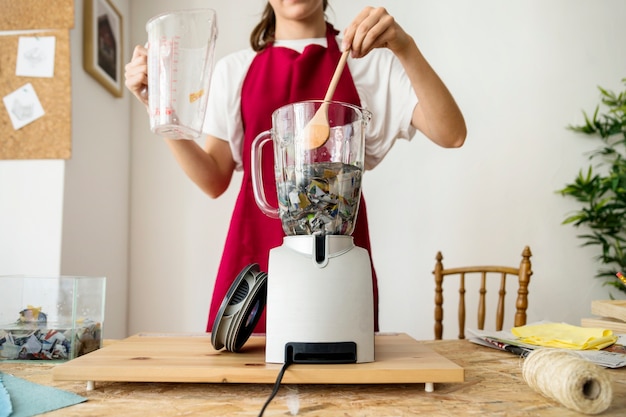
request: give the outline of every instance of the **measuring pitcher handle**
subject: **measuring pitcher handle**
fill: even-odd
[[[263,213],[272,218],[279,218],[279,209],[271,206],[267,201],[263,183],[262,162],[262,149],[264,145],[272,140],[270,131],[268,130],[256,136],[252,143],[251,152],[251,168],[253,192],[257,205]]]

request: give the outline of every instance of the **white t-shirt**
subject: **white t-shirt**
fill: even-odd
[[[409,140],[415,135],[415,129],[411,124],[412,114],[417,101],[410,82],[399,61],[391,51],[385,48],[380,48],[359,59],[348,59],[347,63],[361,102],[361,107],[372,113],[372,118],[366,129],[365,169],[372,169],[382,160],[398,137]],[[243,81],[256,54],[251,48],[229,54],[216,63],[212,77],[203,132],[209,135],[229,141],[237,170],[242,170],[242,146],[244,135],[241,117],[240,101]],[[326,46],[326,38],[276,41],[273,47],[287,47],[302,52],[307,45],[314,43]]]

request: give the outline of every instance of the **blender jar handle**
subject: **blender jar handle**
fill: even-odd
[[[272,140],[270,130],[259,133],[253,141],[251,151],[251,168],[253,192],[257,205],[262,212],[268,216],[274,218],[279,218],[279,209],[271,206],[267,201],[263,183],[262,162],[262,147],[268,142]]]

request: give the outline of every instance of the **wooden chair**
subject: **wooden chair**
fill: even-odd
[[[460,280],[458,313],[459,331],[458,339],[465,339],[465,320],[466,314],[465,291],[465,276],[480,278],[478,306],[478,318],[477,329],[484,330],[486,307],[487,277],[500,277],[500,283],[496,313],[496,330],[502,330],[505,310],[506,280],[507,276],[514,276],[518,280],[519,286],[517,293],[516,310],[514,322],[514,326],[521,326],[526,324],[526,312],[528,305],[528,287],[532,273],[530,257],[533,255],[527,245],[522,252],[522,259],[518,268],[505,266],[470,266],[445,269],[442,263],[443,256],[441,252],[437,252],[435,268],[433,272],[435,279],[435,322],[434,331],[436,340],[442,339],[443,329],[443,281],[445,276],[452,275],[458,275]]]

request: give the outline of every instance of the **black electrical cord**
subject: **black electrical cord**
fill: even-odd
[[[291,355],[286,355],[285,362],[278,375],[276,380],[274,384],[273,390],[263,406],[258,416],[258,417],[262,417],[266,408],[278,392],[280,388],[281,381],[288,367],[293,363],[291,359]]]

